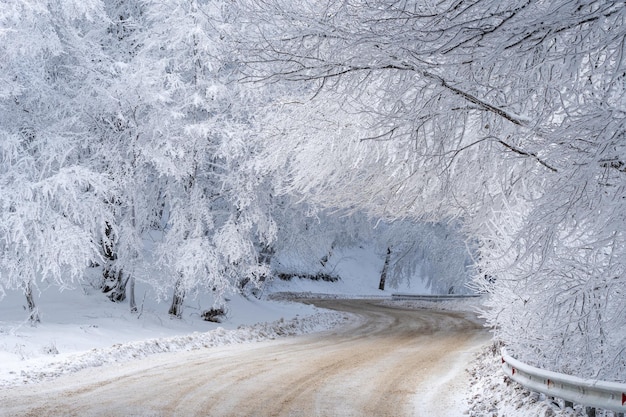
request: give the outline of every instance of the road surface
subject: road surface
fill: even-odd
[[[158,355],[126,364],[84,370],[49,382],[7,389],[0,392],[0,416],[81,416],[139,416],[143,417],[190,416],[214,417],[223,416],[300,416],[304,417],[323,416],[393,417],[408,416],[439,417],[461,415],[466,385],[465,365],[475,351],[487,342],[488,334],[466,313],[441,312],[385,307],[380,302],[368,300],[325,300],[313,302],[319,306],[357,314],[361,318],[348,326],[328,332],[273,341]]]

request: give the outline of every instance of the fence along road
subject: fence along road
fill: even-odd
[[[329,332],[265,342],[158,355],[125,364],[85,370],[42,384],[4,389],[0,393],[0,416],[148,416],[152,417],[183,416],[379,416],[439,416],[460,416],[458,401],[463,401],[469,381],[464,369],[477,350],[489,342],[489,334],[470,314],[385,307],[382,301],[364,300],[325,300],[312,302],[318,306],[349,312],[359,317],[354,323]]]
[[[513,358],[503,348],[502,353],[502,367],[505,374],[518,383],[530,390],[543,393],[548,396],[560,398],[566,401],[583,405],[589,407],[614,411],[620,413],[626,412],[626,384],[585,379],[540,369],[526,364]],[[588,410],[589,414],[593,415],[596,410]]]

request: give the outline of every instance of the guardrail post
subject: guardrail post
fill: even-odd
[[[586,407],[586,415],[589,417],[596,417],[596,409],[593,407]]]

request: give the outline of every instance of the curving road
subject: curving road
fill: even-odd
[[[131,416],[154,417],[177,416],[304,416],[394,416],[459,416],[463,405],[466,379],[464,369],[473,352],[488,341],[488,334],[466,313],[439,312],[386,307],[373,300],[325,300],[312,302],[318,306],[354,313],[362,318],[351,325],[334,331],[273,341],[154,356],[128,364],[86,370],[45,383],[7,389],[0,393],[0,416]]]

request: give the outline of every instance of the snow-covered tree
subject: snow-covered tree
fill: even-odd
[[[259,210],[254,184],[259,181],[242,171],[253,149],[246,141],[246,131],[251,116],[249,106],[257,99],[233,82],[236,63],[225,39],[231,24],[227,6],[220,2],[190,1],[143,2],[145,23],[138,49],[126,73],[126,82],[134,96],[132,118],[137,134],[135,140],[140,164],[147,164],[153,175],[139,174],[139,178],[156,186],[157,177],[163,184],[158,193],[162,207],[160,222],[163,234],[155,248],[161,266],[167,273],[164,281],[154,283],[160,290],[174,290],[174,301],[170,309],[171,315],[180,316],[184,295],[202,288],[215,291],[217,301],[227,292],[236,290],[241,280],[260,277],[265,270],[258,265],[255,244],[259,235],[270,239],[271,231],[264,233],[267,214]]]
[[[146,281],[162,292],[174,290],[179,301],[184,293],[205,287],[216,292],[218,300],[225,291],[236,291],[241,279],[257,281],[268,269],[258,264],[256,242],[268,242],[273,236],[273,223],[263,205],[265,190],[257,186],[262,180],[246,164],[256,145],[247,143],[246,131],[251,119],[256,93],[232,83],[236,54],[225,45],[229,24],[229,9],[222,3],[198,1],[149,2],[128,0],[80,2],[8,2],[0,13],[3,26],[1,51],[3,84],[0,97],[2,212],[0,231],[2,246],[1,288],[23,288],[27,297],[40,279],[54,281],[62,287],[78,282],[88,264],[103,266],[102,288],[115,302],[124,299],[128,288],[131,309],[136,308],[132,291],[135,278]],[[172,313],[179,316],[180,304],[174,303]],[[155,265],[162,268],[157,275],[148,269]],[[35,308],[31,296],[28,305]]]
[[[281,202],[271,210],[278,229],[277,237],[271,247],[273,258],[272,267],[274,274],[286,278],[297,276],[330,280],[339,278],[336,268],[341,262],[344,251],[363,247],[374,251],[380,260],[381,275],[385,275],[385,281],[390,287],[422,281],[436,293],[464,293],[469,291],[470,261],[465,239],[457,226],[405,220],[386,221],[368,216],[363,211],[329,210],[316,209],[303,202],[297,203],[292,196],[276,197]],[[387,287],[383,283],[381,290]]]
[[[88,150],[91,129],[82,116],[81,107],[87,101],[84,95],[91,90],[85,86],[97,85],[99,75],[91,65],[99,59],[98,26],[92,24],[103,16],[100,2],[68,2],[51,4],[37,1],[17,2],[4,2],[0,15],[2,25],[0,46],[2,89],[0,96],[0,211],[0,288],[21,288],[26,295],[31,322],[39,319],[32,295],[38,284],[43,282],[63,288],[72,286],[82,278],[83,271],[90,263],[98,260],[98,249],[93,236],[103,232],[102,226],[109,218],[105,203],[110,197],[110,184],[107,178],[90,167]]]
[[[477,284],[491,293],[490,310],[486,313],[501,339],[522,359],[556,370],[572,370],[563,358],[576,357],[575,372],[585,376],[623,379],[626,362],[621,348],[626,342],[624,331],[624,275],[622,229],[624,206],[625,64],[623,59],[626,9],[622,1],[449,1],[437,2],[314,0],[295,3],[279,0],[250,0],[245,9],[255,17],[245,29],[251,52],[248,61],[249,80],[298,82],[309,95],[283,100],[283,114],[267,136],[275,141],[269,146],[289,149],[276,164],[289,168],[289,188],[314,199],[318,204],[347,207],[357,205],[382,216],[440,219],[456,218],[463,223],[464,231],[476,244]],[[310,162],[315,160],[324,161],[322,168]]]

